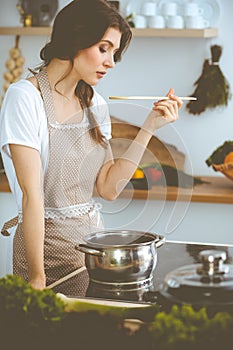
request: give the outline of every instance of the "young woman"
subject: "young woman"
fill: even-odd
[[[84,0],[77,0],[72,2],[59,12],[55,19],[50,42],[40,51],[43,63],[36,73],[29,78],[12,84],[7,91],[2,108],[0,130],[1,150],[5,168],[11,189],[17,200],[19,215],[5,224],[2,231],[6,235],[9,228],[16,226],[13,251],[13,273],[21,276],[35,288],[42,289],[74,271],[74,276],[56,287],[55,291],[71,295],[84,294],[88,283],[86,271],[76,274],[80,267],[84,266],[83,254],[74,249],[86,234],[103,228],[98,206],[92,199],[94,185],[100,196],[108,200],[114,200],[119,194],[132,176],[155,130],[178,119],[178,111],[182,103],[171,88],[168,94],[169,99],[156,102],[135,139],[121,158],[114,162],[109,143],[111,136],[110,118],[107,105],[103,99],[93,88],[120,59],[131,38],[131,32],[129,26],[116,10],[109,6],[105,0],[94,0],[90,2]]]

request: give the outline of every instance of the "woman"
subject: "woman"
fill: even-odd
[[[50,42],[41,51],[42,65],[36,74],[11,85],[6,93],[1,113],[1,149],[5,168],[12,191],[16,197],[19,210],[19,216],[3,226],[3,234],[8,228],[18,225],[14,237],[13,260],[14,274],[22,275],[34,288],[41,289],[52,284],[66,275],[74,272],[74,276],[56,287],[55,291],[71,295],[84,294],[88,283],[86,271],[75,274],[84,265],[83,254],[75,250],[74,246],[87,234],[103,227],[98,208],[92,199],[94,185],[100,196],[108,200],[114,200],[119,194],[132,176],[155,130],[177,119],[182,102],[174,94],[173,89],[168,92],[169,100],[156,102],[135,139],[121,158],[113,161],[109,140],[111,136],[110,118],[106,104],[103,99],[93,88],[115,64],[121,57],[131,40],[131,32],[128,25],[118,12],[102,0],[92,0],[91,5],[85,0],[77,0],[72,2],[59,12],[55,19]]]

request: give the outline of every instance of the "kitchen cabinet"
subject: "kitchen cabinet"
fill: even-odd
[[[167,28],[163,29],[154,29],[148,28],[142,29],[136,28],[132,28],[133,37],[176,37],[199,38],[209,38],[218,36],[218,28],[193,29],[171,29]],[[14,35],[33,36],[35,35],[40,36],[44,36],[42,35],[49,36],[51,33],[51,27],[0,27],[0,35]]]

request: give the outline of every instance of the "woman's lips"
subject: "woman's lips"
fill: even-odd
[[[107,73],[105,72],[97,72],[98,79],[99,78],[103,78],[103,76]]]

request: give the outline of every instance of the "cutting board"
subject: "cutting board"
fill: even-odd
[[[153,135],[149,143],[141,161],[141,164],[158,162],[172,166],[184,171],[185,154],[181,152],[173,145],[163,142],[158,138]],[[112,134],[111,145],[113,152],[114,158],[120,157],[127,149],[132,141],[136,136],[141,127],[137,126],[126,122],[122,120],[115,117],[111,116],[112,128]]]

